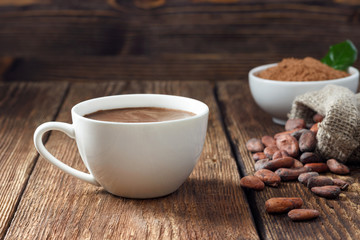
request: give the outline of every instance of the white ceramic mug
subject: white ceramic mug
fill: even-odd
[[[82,102],[74,106],[71,111],[73,124],[58,122],[48,122],[39,126],[34,133],[34,141],[37,151],[46,159],[65,172],[91,184],[102,186],[107,191],[115,195],[132,198],[150,198],[163,196],[171,193],[178,189],[190,175],[202,152],[206,134],[209,110],[207,105],[197,100],[184,97],[158,94],[132,94],[128,95],[120,95],[97,98]],[[83,117],[84,115],[102,110],[130,107],[156,107],[176,109],[193,112],[195,116],[176,120],[146,123],[127,123],[100,121]],[[90,174],[79,171],[65,164],[53,156],[43,145],[42,136],[50,130],[57,130],[65,133],[70,137],[75,139],[80,155]]]

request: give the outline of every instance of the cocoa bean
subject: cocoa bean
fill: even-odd
[[[282,181],[289,181],[296,180],[302,172],[303,173],[307,171],[307,169],[303,167],[301,168],[294,169],[284,168],[280,168],[275,171],[276,174],[279,175]]]
[[[320,212],[314,209],[294,209],[289,212],[288,211],[288,216],[291,220],[296,221],[304,221],[313,219],[318,217]]]
[[[333,180],[331,178],[324,176],[316,176],[309,178],[307,183],[307,187],[311,189],[311,188],[316,187],[325,186],[334,185]]]
[[[279,183],[280,185],[281,180],[279,176],[270,170],[266,169],[262,169],[257,171],[256,171],[254,175],[255,176],[262,180],[265,184],[266,185],[273,187],[278,187]]]
[[[301,174],[300,174],[298,178],[298,181],[305,185],[307,185],[309,179],[313,177],[319,176],[319,173],[315,172],[306,172]]]
[[[315,115],[314,113],[313,120],[314,122],[319,123],[317,122],[322,122],[322,121],[324,118],[324,116],[320,114],[316,113]]]
[[[303,164],[312,163],[318,163],[323,161],[321,157],[317,154],[313,152],[305,152],[301,154],[299,159]]]
[[[282,135],[280,135],[276,140],[276,144],[279,150],[283,150],[287,152],[291,157],[297,157],[299,153],[299,146],[298,142],[293,136],[286,134]]]
[[[247,188],[257,190],[263,190],[265,186],[264,182],[259,179],[258,177],[254,176],[246,176],[242,178],[241,177],[240,184],[241,186]]]
[[[290,134],[290,135],[294,137],[298,140],[299,140],[300,136],[305,132],[309,130],[305,129],[301,129],[299,130],[298,130]]]
[[[336,186],[322,186],[320,187],[315,187],[311,188],[311,191],[317,195],[321,197],[327,198],[329,199],[333,199],[338,197],[341,191],[340,187]]]
[[[261,169],[264,169],[265,168],[265,164],[271,160],[267,158],[265,159],[263,159],[256,161],[254,165],[255,171],[257,171]]]
[[[334,159],[330,159],[326,162],[330,171],[336,174],[345,175],[350,173],[350,169],[345,165],[341,163]]]
[[[265,208],[268,213],[282,213],[287,212],[291,210],[296,208],[300,208],[303,204],[303,200],[300,198],[296,197],[292,198],[282,197],[278,197],[276,198],[272,198],[268,199],[265,203]]]
[[[276,146],[268,146],[270,147],[266,147],[264,150],[265,155],[269,158],[271,159],[273,158],[273,154],[279,150]]]
[[[301,129],[295,129],[288,131],[280,132],[274,135],[275,142],[277,139],[277,138],[283,135],[290,135],[295,132]]]
[[[283,151],[277,150],[279,151],[276,151],[273,155],[272,159],[274,160],[280,158],[289,157],[289,155],[286,151],[282,150]]]
[[[254,161],[256,161],[267,158],[264,152],[258,152],[252,155]]]
[[[263,136],[261,139],[262,143],[266,146],[265,147],[273,146],[277,146],[276,145],[275,139],[271,136]]]
[[[247,149],[252,152],[262,152],[264,150],[264,146],[261,141],[262,140],[255,138],[251,138],[253,139],[248,140],[246,144]]]
[[[285,125],[285,130],[288,131],[295,129],[299,129],[304,128],[306,127],[306,123],[305,123],[304,119],[288,119]]]
[[[292,166],[294,162],[294,159],[291,157],[284,157],[286,158],[281,158],[273,160],[268,161],[264,163],[264,168],[267,169],[274,171],[279,168],[288,168]]]
[[[308,163],[303,166],[309,169],[308,171],[313,171],[321,173],[322,172],[327,172],[329,170],[327,164],[325,163]]]
[[[302,168],[304,166],[299,160],[295,159],[294,160],[294,164],[290,167],[293,169]]]
[[[310,130],[306,131],[300,136],[299,141],[299,148],[301,152],[310,152],[314,151],[315,147],[316,147],[316,143],[317,143],[315,134],[311,131]]]
[[[319,126],[319,123],[316,123],[312,125],[310,129],[310,131],[314,132],[315,136],[317,134]]]
[[[334,185],[339,186],[341,190],[346,190],[349,186],[350,184],[347,182],[341,179],[333,179],[333,181]]]

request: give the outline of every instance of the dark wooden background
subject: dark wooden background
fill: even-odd
[[[255,66],[278,61],[285,57],[301,57],[310,56],[321,58],[327,51],[330,45],[350,38],[360,48],[360,0],[307,1],[287,0],[282,1],[266,0],[86,0],[0,0],[0,73],[2,81],[51,81],[156,80],[247,80],[247,72]],[[359,60],[354,66],[360,67]]]

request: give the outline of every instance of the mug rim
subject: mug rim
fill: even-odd
[[[93,98],[86,100],[82,101],[78,103],[72,107],[71,112],[72,116],[76,116],[81,119],[84,120],[96,123],[106,124],[125,125],[151,125],[173,123],[178,122],[187,121],[200,118],[209,113],[209,107],[203,102],[199,100],[187,97],[175,95],[163,94],[139,93],[141,94],[124,94],[112,95],[100,97]],[[194,102],[200,105],[202,109],[199,113],[197,113],[193,116],[188,117],[179,119],[162,121],[158,122],[121,122],[109,121],[97,120],[85,117],[83,116],[97,111],[115,109],[125,108],[127,107],[122,107],[108,108],[98,109],[89,113],[82,115],[78,112],[82,105],[88,104],[106,99],[117,98],[127,98],[131,97],[156,97],[175,98]],[[156,106],[152,106],[145,104],[147,106],[133,106],[134,108],[139,107],[158,107]],[[182,107],[176,110],[190,111],[188,110],[184,110]],[[169,107],[165,107],[163,108],[176,109]]]

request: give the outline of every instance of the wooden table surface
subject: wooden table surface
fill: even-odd
[[[348,190],[341,193],[337,200],[328,200],[315,196],[304,186],[296,182],[282,183],[279,188],[266,187],[264,191],[256,192],[242,189],[239,184],[241,176],[255,173],[250,153],[245,149],[245,143],[249,138],[270,135],[283,130],[283,127],[272,123],[271,118],[256,106],[250,94],[247,81],[227,81],[219,83],[199,82],[125,82],[81,83],[55,82],[51,83],[0,83],[0,239],[360,239],[360,168],[353,167],[350,175],[339,177],[352,183]],[[134,200],[113,196],[102,189],[83,182],[62,172],[38,155],[34,147],[32,137],[36,127],[45,121],[59,121],[71,123],[70,109],[74,104],[87,99],[102,96],[126,93],[161,93],[188,96],[205,102],[210,107],[210,115],[207,136],[202,156],[189,178],[178,190],[169,196],[148,200]],[[292,222],[286,214],[270,215],[265,212],[264,203],[269,197],[302,197],[305,207],[315,208],[320,211],[320,218],[305,222]],[[82,171],[87,171],[78,154],[75,142],[60,132],[51,132],[44,140],[48,149],[57,157],[66,163]]]

